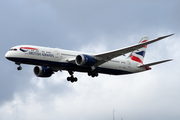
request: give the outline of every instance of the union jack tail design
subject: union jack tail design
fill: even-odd
[[[130,54],[131,55],[127,58],[130,59],[132,60],[143,64],[143,59],[144,59],[147,46],[147,45],[137,50],[135,50]],[[143,37],[140,41],[139,43],[147,42],[149,38],[150,37]]]

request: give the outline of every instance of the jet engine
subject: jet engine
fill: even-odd
[[[34,74],[38,77],[50,77],[53,73],[52,69],[48,67],[40,66],[35,66],[34,69]]]
[[[77,55],[75,61],[75,62],[78,66],[85,67],[89,67],[93,66],[96,62],[95,58],[91,56],[82,54],[81,55]]]

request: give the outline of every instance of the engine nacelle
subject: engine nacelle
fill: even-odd
[[[89,67],[93,66],[96,62],[95,58],[94,57],[82,54],[77,56],[76,55],[75,63],[79,66],[85,67]]]
[[[34,69],[34,74],[38,77],[50,77],[53,73],[52,69],[48,67],[40,66],[35,66]]]

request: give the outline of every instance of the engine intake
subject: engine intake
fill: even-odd
[[[53,73],[52,69],[48,67],[40,66],[35,66],[34,69],[34,74],[38,77],[50,77]]]
[[[78,66],[85,67],[89,67],[93,66],[96,62],[95,58],[91,56],[82,54],[83,55],[77,55],[75,61],[75,62]]]

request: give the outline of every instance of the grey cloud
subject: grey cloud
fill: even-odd
[[[64,1],[58,1],[54,0],[52,1],[43,1],[43,3],[47,4],[54,10],[66,29],[69,34],[73,38],[68,38],[82,44],[87,42],[95,42],[93,39],[100,35],[106,37],[108,42],[113,42],[111,41],[117,42],[117,38],[120,41],[125,41],[129,39],[127,36],[129,35],[133,35],[140,34],[138,41],[142,36],[147,35],[154,37],[158,34],[152,34],[152,31],[156,32],[162,29],[165,31],[169,31],[176,32],[173,30],[179,31],[179,27],[171,21],[172,15],[172,10],[177,2],[173,1],[169,3],[160,1],[153,2],[151,1],[93,1]]]

